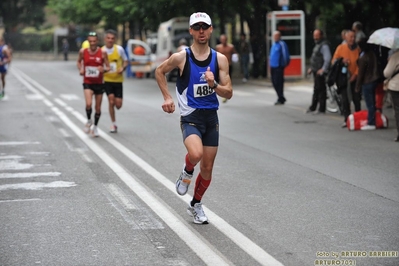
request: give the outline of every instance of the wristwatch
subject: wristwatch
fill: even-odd
[[[211,89],[216,89],[219,84],[215,81],[214,82],[214,86],[211,87]]]

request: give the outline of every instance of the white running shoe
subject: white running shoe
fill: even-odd
[[[117,126],[113,124],[114,125],[111,125],[110,129],[110,133],[117,133]]]
[[[93,137],[99,137],[98,129],[97,126],[93,125],[91,131]]]
[[[376,126],[374,125],[365,125],[361,127],[361,130],[375,130],[376,128]]]
[[[187,212],[191,217],[192,215],[193,219],[194,223],[199,224],[208,224],[208,219],[204,212],[202,207],[202,203],[197,203],[193,205],[195,206],[191,206],[189,203],[189,207],[187,208]]]
[[[192,173],[191,175],[187,173],[184,169],[185,169],[185,165],[184,164],[183,169],[179,177],[176,182],[176,190],[178,194],[182,196],[186,194],[188,190],[188,188],[191,182],[191,178],[193,177]]]
[[[84,130],[84,131],[87,135],[88,134],[90,133],[90,129],[92,125],[92,121],[90,120],[89,119],[85,125]]]

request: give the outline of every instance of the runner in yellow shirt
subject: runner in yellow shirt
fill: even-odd
[[[86,39],[83,43],[82,41],[81,48],[89,48],[90,46],[89,41]]]
[[[105,36],[105,45],[101,48],[106,51],[110,65],[110,71],[104,74],[104,81],[105,91],[108,97],[109,103],[109,111],[112,123],[110,131],[112,133],[117,133],[117,126],[115,116],[115,106],[118,110],[122,107],[123,91],[123,72],[126,68],[128,64],[128,59],[126,54],[124,50],[120,45],[116,45],[115,43],[117,36],[117,32],[113,30],[107,30]]]

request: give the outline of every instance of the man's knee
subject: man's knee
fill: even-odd
[[[117,109],[120,109],[122,106],[122,100],[120,99],[115,99],[114,104]]]
[[[196,164],[200,161],[201,161],[203,154],[202,150],[198,149],[193,149],[195,150],[190,150],[189,153],[189,158],[191,163]]]

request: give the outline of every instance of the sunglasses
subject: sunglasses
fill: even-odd
[[[204,30],[206,30],[212,26],[205,23],[202,24],[195,24],[191,26],[192,29],[196,31],[198,31],[202,28]]]
[[[95,32],[90,32],[89,31],[88,36],[97,36],[97,33]]]

